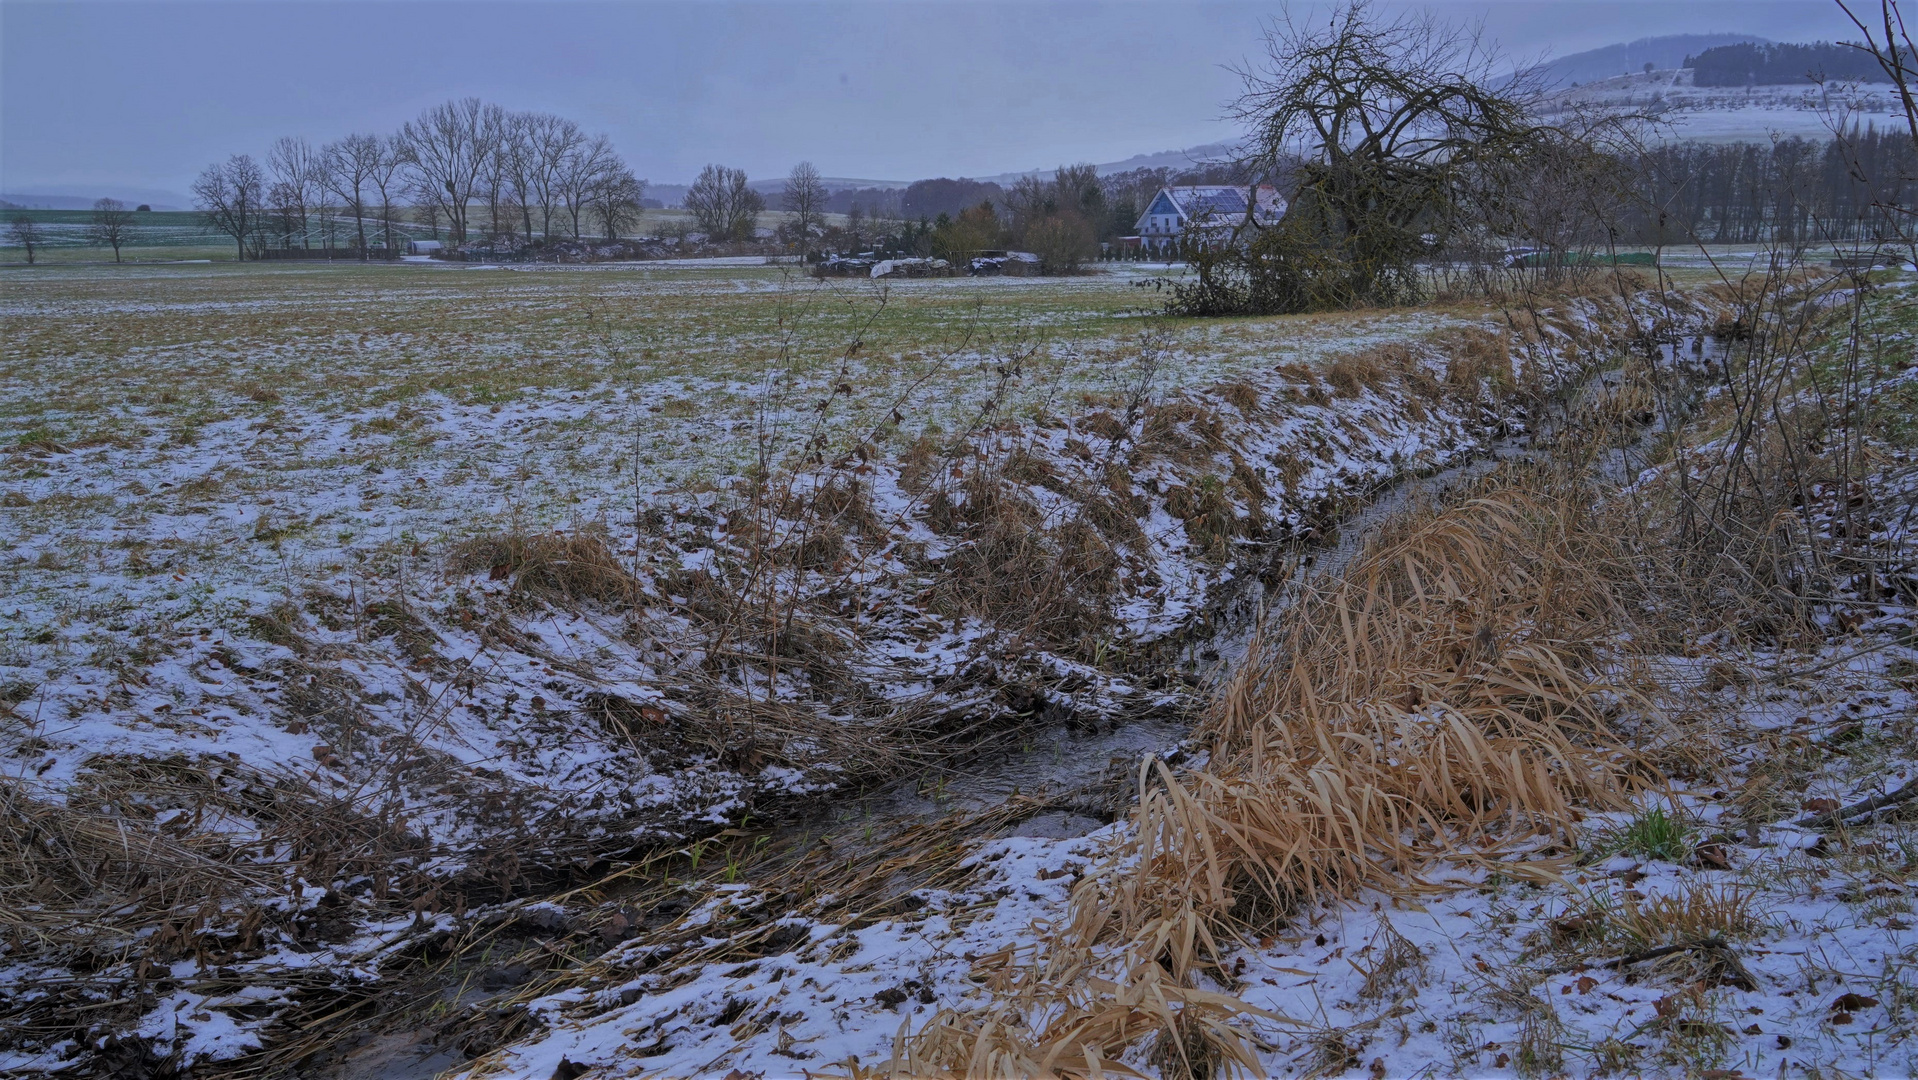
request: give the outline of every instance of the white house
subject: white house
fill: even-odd
[[[1175,247],[1179,240],[1195,229],[1215,234],[1225,234],[1246,220],[1250,200],[1253,220],[1262,226],[1276,223],[1284,214],[1287,204],[1274,187],[1262,185],[1255,190],[1246,185],[1192,185],[1163,187],[1153,199],[1135,226],[1143,246],[1152,251],[1164,253]]]

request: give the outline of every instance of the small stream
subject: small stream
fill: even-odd
[[[843,855],[876,851],[914,826],[969,818],[1023,796],[1045,796],[1052,809],[1023,819],[1001,835],[1062,838],[1086,834],[1116,816],[1130,802],[1132,776],[1146,754],[1177,764],[1189,751],[1190,723],[1160,715],[1089,730],[1059,722],[1014,730],[954,762],[861,794],[833,796],[812,815],[774,828],[756,865],[772,871],[825,840],[828,850]],[[1203,696],[1222,685],[1242,662],[1260,627],[1280,619],[1309,579],[1340,573],[1392,517],[1457,491],[1504,464],[1544,458],[1580,408],[1623,382],[1615,368],[1595,374],[1549,409],[1534,431],[1494,440],[1480,456],[1458,465],[1394,482],[1379,489],[1324,542],[1272,545],[1260,560],[1250,559],[1209,610],[1207,632],[1191,634],[1176,669]],[[1659,437],[1683,419],[1697,380],[1683,377],[1722,357],[1717,342],[1691,337],[1661,345],[1660,369],[1680,376],[1651,422],[1638,427],[1634,437],[1607,448],[1592,463],[1601,480],[1626,483],[1648,464]],[[380,1036],[346,1057],[329,1075],[384,1080],[423,1080],[467,1058],[415,1029]],[[903,872],[888,880],[887,892],[916,887],[913,873]]]
[[[1113,796],[1129,790],[1130,776],[1147,754],[1175,763],[1187,752],[1190,723],[1155,716],[1091,730],[1059,723],[1027,727],[958,761],[860,795],[837,799],[820,813],[780,832],[790,837],[828,835],[853,849],[904,828],[955,814],[987,811],[1016,796],[1048,796],[1064,808],[1017,825],[1012,835],[1071,836],[1090,831],[1111,815]],[[1280,618],[1306,580],[1340,573],[1390,519],[1422,504],[1437,501],[1506,464],[1550,457],[1552,445],[1581,408],[1622,385],[1622,371],[1611,367],[1595,374],[1549,409],[1534,430],[1494,440],[1483,453],[1461,464],[1389,483],[1370,495],[1362,508],[1340,523],[1334,538],[1315,545],[1291,542],[1268,549],[1265,572],[1248,565],[1210,609],[1211,633],[1195,636],[1181,652],[1179,670],[1207,693],[1220,688],[1242,662],[1260,627]],[[1679,378],[1677,388],[1629,442],[1609,446],[1592,464],[1600,480],[1624,484],[1648,466],[1658,439],[1683,419],[1695,380]],[[1691,336],[1658,344],[1660,371],[1680,374],[1722,361],[1723,345],[1705,336]]]

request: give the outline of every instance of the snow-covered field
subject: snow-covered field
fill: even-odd
[[[632,778],[613,747],[569,739],[532,748],[521,728],[495,729],[551,690],[555,664],[634,701],[650,700],[657,655],[627,646],[628,630],[590,615],[554,612],[521,624],[526,650],[498,653],[481,610],[513,583],[448,571],[449,554],[462,544],[504,534],[595,531],[641,577],[696,572],[714,552],[686,520],[723,504],[763,452],[776,466],[809,453],[837,456],[873,439],[889,454],[979,425],[1047,423],[1131,393],[1150,354],[1153,399],[1384,342],[1416,340],[1469,321],[1428,312],[1165,328],[1138,314],[1140,297],[1124,280],[913,282],[883,292],[730,267],[696,273],[444,270],[57,272],[9,283],[4,397],[6,610],[0,616],[0,655],[36,752],[27,769],[49,791],[73,784],[97,755],[232,754],[260,769],[311,772],[322,742],[288,717],[283,679],[262,672],[296,660],[295,630],[318,649],[348,652],[369,723],[412,733],[424,722],[465,768],[525,770],[521,779],[601,787],[642,808],[694,784],[706,802],[730,800],[737,782],[690,775]],[[1140,618],[1174,624],[1203,599],[1177,576],[1134,599]],[[415,611],[433,624],[432,658],[386,647]],[[1370,477],[1397,465],[1360,459],[1325,469],[1326,485],[1354,469]],[[914,501],[891,480],[876,489],[895,516]],[[685,616],[658,610],[648,635],[671,639]],[[1062,454],[1073,433],[1055,426],[1038,438]],[[1430,459],[1412,432],[1391,453]],[[955,625],[938,632],[957,642],[978,634]]]
[[[1886,84],[1729,87],[1695,87],[1688,68],[1620,76],[1559,91],[1553,95],[1551,107],[1566,110],[1587,107],[1623,108],[1656,118],[1656,136],[1668,141],[1767,142],[1778,136],[1830,140],[1837,125],[1848,128],[1854,125],[1896,129],[1905,121],[1892,89]]]
[[[54,871],[15,898],[73,947],[172,964],[174,997],[130,996],[119,968],[14,1001],[37,1031],[91,1001],[98,1031],[133,1038],[175,1064],[243,1052],[300,1000],[289,984],[355,986],[449,911],[518,895],[635,847],[701,835],[962,750],[978,731],[1042,720],[1058,738],[1137,715],[1177,716],[1199,700],[1188,688],[1138,680],[1132,653],[1173,644],[1260,546],[1310,528],[1373,484],[1472,454],[1518,414],[1497,314],[1461,309],[1168,325],[1134,272],[1077,279],[816,284],[774,267],[501,271],[436,267],[49,268],[9,279],[5,298],[0,663],[11,796],[29,819],[138,829],[200,869],[239,857],[285,892],[277,907],[216,895],[171,938],[133,920],[79,932]],[[1484,376],[1440,387],[1446,341],[1499,353]],[[227,956],[225,990],[185,973],[210,946]],[[57,948],[12,973],[12,992],[60,967]],[[29,1056],[47,1063],[85,1052],[49,1034]],[[322,901],[354,913],[311,941]]]
[[[1027,791],[894,837],[835,823],[816,849],[777,829],[860,784],[907,776],[935,809],[973,742],[1008,731],[1030,751],[1149,718],[1174,732],[1204,696],[1166,674],[1283,544],[1327,530],[1357,498],[1395,478],[1458,464],[1531,421],[1535,392],[1574,379],[1650,324],[1609,301],[1565,301],[1549,312],[1441,309],[1194,323],[1162,321],[1137,271],[1075,279],[814,283],[769,266],[563,269],[228,267],[63,271],[9,279],[1,315],[0,461],[0,679],[9,804],[22,822],[68,813],[209,855],[277,897],[238,890],[158,927],[109,918],[38,941],[9,936],[0,992],[21,1033],[4,1067],[52,1071],[133,1060],[203,1068],[288,1046],[345,1000],[372,1011],[411,1001],[419,1076],[483,1053],[474,1075],[575,1075],[561,1059],[625,1075],[792,1075],[883,1060],[901,1026],[981,999],[973,962],[1032,940],[1031,922],[1063,915],[1068,889],[1124,839],[1108,809]],[[1297,1068],[1336,1031],[1377,1074],[1488,1068],[1544,1015],[1485,988],[1554,964],[1506,916],[1544,927],[1599,891],[1619,903],[1732,870],[1804,864],[1799,831],[1776,824],[1717,866],[1592,861],[1540,886],[1482,877],[1417,905],[1370,895],[1245,953],[1241,997],[1307,1023],[1271,1032],[1270,1067]],[[1733,679],[1686,707],[1771,710],[1744,747],[1856,702],[1910,714],[1903,654],[1883,649],[1807,677]],[[1585,1037],[1632,1043],[1649,998],[1621,972],[1585,972],[1554,1014]],[[1402,988],[1359,994],[1389,921],[1417,953]],[[19,886],[4,899],[20,925],[49,926],[74,902]],[[1680,786],[1668,796],[1703,845],[1722,797]],[[1805,875],[1782,869],[1757,879],[1803,924]],[[1661,333],[1710,324],[1716,309],[1692,298],[1661,309]],[[377,1041],[330,1065],[356,1076],[393,1045]],[[1797,671],[1814,659],[1738,656],[1751,671]],[[421,958],[449,954],[450,974],[413,984]],[[1792,944],[1746,967],[1781,979]],[[1829,1060],[1858,1065],[1853,1044],[1829,1040]],[[1866,778],[1836,771],[1823,783],[1853,793]],[[1799,941],[1782,916],[1763,932]]]
[[[1506,863],[1438,866],[1417,887],[1308,906],[1278,932],[1229,943],[1220,970],[1197,988],[1237,998],[1263,1070],[1277,1076],[1908,1076],[1918,1072],[1917,818],[1896,799],[1876,815],[1855,805],[1918,784],[1918,658],[1910,600],[1918,463],[1907,434],[1883,445],[1871,479],[1876,541],[1906,554],[1879,572],[1904,575],[1902,599],[1853,607],[1826,642],[1788,649],[1749,647],[1725,631],[1704,635],[1649,673],[1660,694],[1658,723],[1689,731],[1663,782],[1628,810],[1587,814],[1569,845],[1515,852]],[[1075,917],[1068,891],[1089,873],[1125,874],[1130,823],[1060,822],[1056,816],[971,846],[960,883],[916,890],[904,916],[785,915],[780,945],[766,946],[764,930],[617,949],[568,989],[529,1002],[548,1032],[481,1064],[471,1076],[540,1076],[582,1065],[594,1076],[870,1074],[944,1009],[972,1015],[1009,1005],[999,978],[1022,963],[1069,981],[1029,951]],[[1918,312],[1907,300],[1901,316],[1877,327],[1903,373],[1879,389],[1909,397],[1918,379],[1911,357]],[[720,925],[763,902],[753,889],[714,892],[687,922]],[[1159,1074],[1150,1038],[1109,1068]],[[1807,507],[1813,523],[1839,513],[1834,504]],[[1816,818],[1845,806],[1840,827]]]
[[[1214,987],[1285,1019],[1259,1023],[1270,1075],[1482,1076],[1631,1074],[1670,1075],[1909,1076],[1918,1068],[1918,941],[1912,896],[1918,829],[1903,819],[1839,834],[1793,825],[1798,803],[1849,802],[1903,785],[1918,769],[1912,747],[1918,650],[1871,648],[1852,642],[1808,655],[1745,657],[1763,673],[1744,686],[1714,686],[1697,663],[1683,707],[1726,723],[1728,759],[1709,782],[1681,783],[1645,803],[1685,823],[1683,846],[1649,856],[1618,839],[1633,814],[1592,815],[1576,853],[1517,862],[1509,875],[1463,867],[1431,875],[1438,888],[1408,895],[1371,892],[1304,914],[1287,931],[1236,947],[1227,958],[1234,979]],[[901,1028],[919,1029],[937,1009],[987,1005],[974,961],[1030,946],[1035,926],[1068,918],[1067,890],[1108,854],[1124,823],[1068,839],[1014,837],[981,843],[968,858],[977,871],[961,888],[921,890],[915,912],[854,927],[802,920],[802,945],[752,962],[723,962],[634,977],[650,957],[616,953],[602,959],[605,974],[532,1006],[552,1031],[474,1075],[545,1077],[563,1060],[603,1067],[604,1076],[754,1075],[776,1077],[885,1061]],[[1744,825],[1750,779],[1781,759],[1815,757],[1834,741],[1854,740],[1795,793],[1775,825]],[[1676,913],[1692,911],[1701,925],[1725,924],[1730,964],[1709,948],[1645,957]],[[1645,939],[1606,935],[1621,912],[1643,919]],[[712,903],[752,904],[745,892]]]

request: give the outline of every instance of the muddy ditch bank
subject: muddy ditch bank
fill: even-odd
[[[1127,763],[1176,754],[1207,689],[1291,580],[1350,554],[1375,519],[1467,480],[1486,463],[1529,451],[1529,432],[1586,408],[1640,417],[1646,388],[1592,377],[1716,320],[1704,298],[1569,301],[1549,311],[1500,312],[1475,331],[1370,349],[1317,369],[1283,364],[1259,380],[1166,394],[1149,348],[1139,352],[1137,393],[1035,421],[987,415],[969,431],[883,457],[870,444],[789,446],[795,465],[643,510],[629,523],[473,538],[444,557],[442,573],[384,582],[362,594],[294,597],[247,616],[248,633],[207,634],[161,662],[186,667],[258,727],[260,754],[197,755],[188,736],[170,754],[69,747],[88,761],[59,791],[20,789],[9,809],[38,860],[43,915],[12,926],[5,1005],[22,1050],[9,1067],[154,1075],[425,1075],[523,1036],[537,1023],[526,1005],[587,972],[608,949],[652,941],[657,964],[780,949],[778,912],[824,904],[856,921],[911,903],[912,889],[959,874],[959,852],[985,835],[1081,833],[1125,804]],[[770,899],[717,919],[711,897],[749,885]],[[98,693],[98,709],[162,716],[125,689]],[[101,852],[106,826],[130,822],[145,847]],[[105,890],[78,881],[88,859],[116,866]],[[66,925],[86,910],[111,914],[82,931]],[[14,705],[43,709],[50,695],[32,689]]]
[[[914,918],[949,924],[1006,903],[997,872],[972,857],[983,849],[996,861],[1017,838],[1070,839],[1112,820],[1132,802],[1141,756],[1171,761],[1204,754],[1177,725],[1122,724],[1109,733],[1028,732],[1015,750],[978,756],[948,776],[898,783],[792,825],[737,831],[696,848],[686,874],[614,883],[601,903],[625,939],[603,957],[530,984],[497,1005],[505,1038],[525,1037],[564,1014],[567,1033],[592,1029],[593,1002],[612,1012],[703,975],[707,989],[735,978],[764,992],[764,972],[795,964],[800,972],[836,965],[863,974],[849,981],[844,1000],[901,1009],[934,1000],[906,970],[856,964],[864,936],[910,936]],[[1703,335],[1674,335],[1637,345],[1621,365],[1588,372],[1537,413],[1533,430],[1497,439],[1482,458],[1389,484],[1314,541],[1298,541],[1270,554],[1229,608],[1209,621],[1213,634],[1186,641],[1181,652],[1182,671],[1224,679],[1258,625],[1282,624],[1300,583],[1339,571],[1388,519],[1459,491],[1504,462],[1566,466],[1607,481],[1626,480],[1651,463],[1660,439],[1685,419],[1694,375],[1710,370],[1722,351]],[[732,1026],[734,1044],[752,1039],[777,1010],[741,989],[737,1009],[729,996],[711,1024]],[[480,1063],[482,1071],[544,1062],[574,1037],[564,1033]],[[621,1056],[684,1053],[687,1037],[657,1028],[655,1046],[630,1045]],[[1068,864],[1037,871],[1037,881],[1073,871]],[[587,1061],[606,1050],[581,1033]],[[699,873],[700,862],[724,868],[720,873]]]
[[[1724,362],[1726,344],[1708,333],[1671,328],[1631,343],[1633,361],[1591,370],[1530,412],[1527,427],[1492,439],[1480,454],[1448,467],[1394,478],[1339,505],[1339,517],[1313,525],[1310,535],[1246,550],[1230,580],[1211,597],[1199,617],[1169,643],[1177,647],[1157,679],[1190,688],[1203,700],[1227,682],[1257,633],[1281,625],[1302,585],[1338,575],[1390,519],[1447,498],[1507,463],[1549,464],[1573,441],[1573,452],[1590,457],[1578,467],[1601,482],[1623,483],[1652,464],[1661,439],[1688,417],[1698,378]],[[1189,742],[1193,716],[1134,715],[1099,727],[1047,721],[1043,713],[917,775],[825,801],[812,812],[777,822],[770,831],[776,843],[805,843],[822,836],[840,850],[856,849],[940,818],[995,813],[1016,800],[1026,800],[1033,820],[1010,826],[1024,835],[1068,836],[1111,821],[1130,805],[1139,761],[1148,754],[1174,765],[1200,749]]]

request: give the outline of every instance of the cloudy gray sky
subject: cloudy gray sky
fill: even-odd
[[[891,179],[996,173],[1078,160],[1106,161],[1220,140],[1232,133],[1218,118],[1237,83],[1224,66],[1245,59],[1263,22],[1287,6],[1283,2],[989,2],[985,0],[793,0],[737,2],[370,0],[228,0],[224,2],[0,0],[0,191],[157,197],[184,191],[200,168],[235,151],[259,154],[279,134],[329,140],[357,130],[386,131],[440,99],[474,94],[514,108],[555,110],[611,137],[642,178],[682,183],[710,160],[741,166],[757,177],[783,174],[797,159],[812,159],[826,175]],[[1847,27],[1832,0],[1439,0],[1429,6],[1462,20],[1481,19],[1499,43],[1520,56],[1561,55],[1659,33],[1746,32],[1786,41],[1842,36]]]

